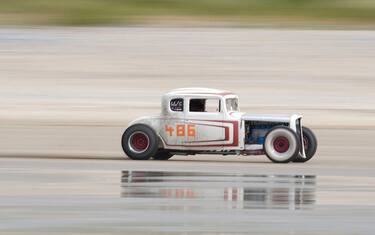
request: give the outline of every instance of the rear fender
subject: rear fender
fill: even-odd
[[[142,124],[147,126],[154,130],[156,134],[159,139],[159,147],[161,148],[165,148],[165,143],[163,139],[160,135],[160,120],[161,120],[160,116],[145,116],[147,117],[142,117],[135,120],[129,123],[129,127],[136,124]]]

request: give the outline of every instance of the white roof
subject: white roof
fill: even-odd
[[[186,95],[193,94],[212,95],[223,95],[221,96],[228,95],[233,95],[233,93],[229,91],[216,89],[209,88],[191,87],[189,88],[181,88],[172,90],[167,93],[167,95]]]

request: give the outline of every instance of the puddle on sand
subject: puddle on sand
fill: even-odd
[[[147,171],[123,171],[121,180],[122,184],[122,191],[121,196],[125,198],[152,198],[153,204],[155,206],[159,205],[165,209],[169,209],[182,206],[186,209],[205,207],[206,209],[213,208],[248,209],[285,209],[289,210],[312,209],[315,204],[315,193],[316,177],[313,175],[262,175],[240,174],[226,174],[191,172],[169,172]]]

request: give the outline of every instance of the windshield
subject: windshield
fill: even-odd
[[[239,111],[238,102],[238,98],[230,98],[226,99],[226,104],[227,112],[235,111]]]

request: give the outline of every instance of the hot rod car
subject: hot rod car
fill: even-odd
[[[214,154],[231,155],[255,155],[264,154],[272,161],[277,163],[296,162],[305,162],[313,157],[317,149],[317,141],[313,132],[306,127],[302,126],[301,115],[253,115],[240,112],[238,102],[238,96],[228,91],[203,88],[184,88],[173,90],[163,95],[161,115],[143,117],[132,121],[126,129],[122,137],[122,148],[128,157],[135,160],[147,160],[151,158],[158,160],[166,160],[175,155]]]

